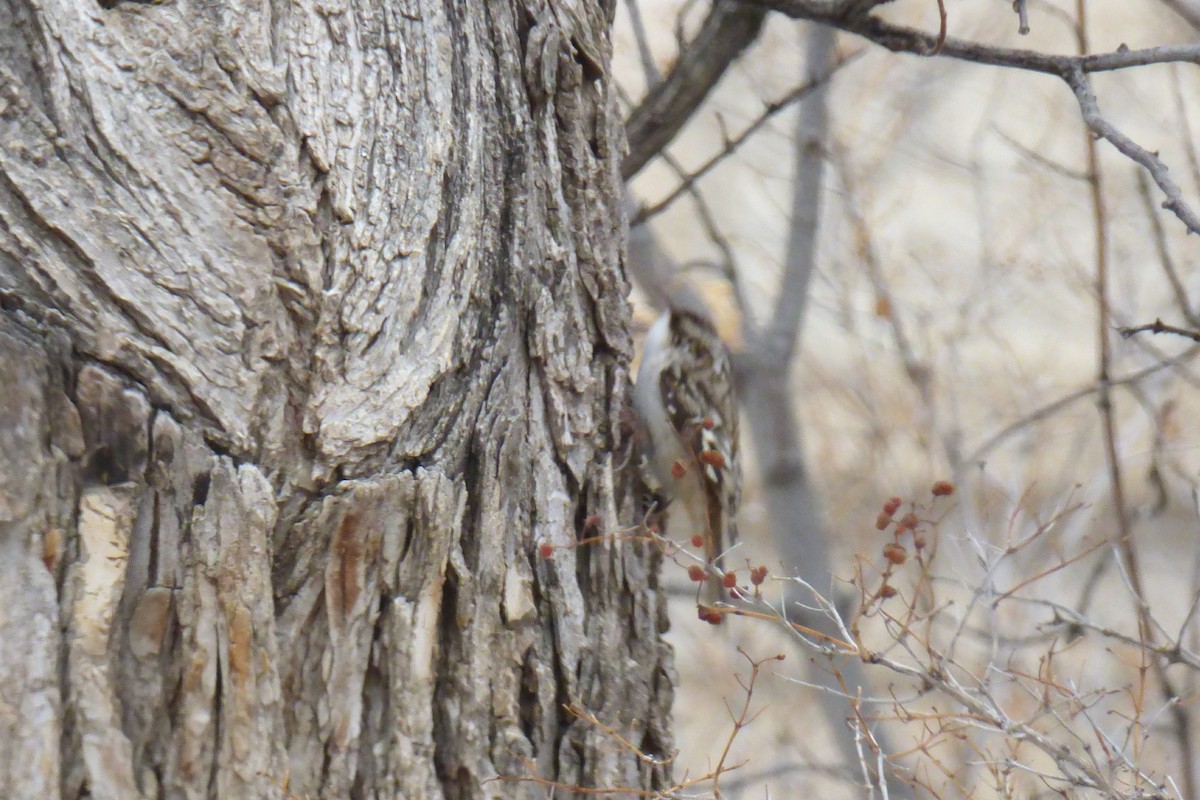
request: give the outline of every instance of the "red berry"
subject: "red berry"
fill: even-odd
[[[883,556],[891,563],[896,565],[903,564],[908,558],[907,552],[903,546],[893,542],[884,546],[883,551]]]
[[[681,479],[686,475],[687,471],[686,467],[682,461],[676,460],[671,467],[671,474],[676,479]]]
[[[941,480],[934,483],[932,489],[933,496],[947,496],[953,494],[955,486],[951,482],[943,480]]]
[[[694,534],[691,538],[691,542],[692,546],[698,548],[703,547],[704,543],[704,537],[700,534]]]
[[[720,452],[713,450],[703,450],[698,456],[698,460],[703,463],[718,469],[724,468],[725,464],[725,458]]]
[[[689,579],[694,582],[703,582],[707,576],[706,570],[701,566],[693,564],[689,566],[688,571]]]
[[[736,574],[732,571],[725,573],[722,579],[722,584],[725,589],[732,589],[737,585]]]
[[[894,514],[898,509],[902,503],[901,498],[893,496],[884,504],[883,509],[884,512],[890,515]]]
[[[541,542],[538,548],[538,552],[541,558],[546,559],[550,558],[552,556],[554,548],[549,542]]]
[[[764,565],[751,569],[751,583],[756,586],[760,585],[764,582],[768,572],[767,568]]]
[[[879,588],[879,596],[886,599],[893,597],[897,594],[897,590],[889,584],[885,584]]]
[[[881,531],[886,529],[892,523],[892,517],[889,513],[881,512],[877,517],[875,525],[876,524],[877,529]]]

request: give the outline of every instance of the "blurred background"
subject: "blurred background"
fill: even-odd
[[[656,271],[682,271],[705,292],[739,365],[745,481],[736,564],[765,564],[775,577],[798,574],[853,616],[885,574],[881,547],[894,539],[874,523],[889,496],[915,503],[930,543],[925,564],[896,564],[893,580],[909,615],[863,614],[862,639],[906,663],[953,661],[950,673],[1005,714],[1107,768],[1121,796],[1196,797],[1195,665],[1159,655],[1200,649],[1193,615],[1200,578],[1196,489],[1200,468],[1200,379],[1191,338],[1145,332],[1123,338],[1118,329],[1161,321],[1194,332],[1200,299],[1199,242],[1169,210],[1146,170],[1089,133],[1072,90],[1057,76],[948,58],[894,53],[849,32],[816,33],[813,25],[769,12],[672,140],[631,174],[631,272],[644,289]],[[761,715],[734,736],[717,791],[721,797],[884,797],[865,767],[891,762],[903,777],[889,796],[1114,796],[1074,780],[1060,759],[984,723],[972,724],[945,694],[886,668],[861,669],[862,693],[886,701],[858,707],[819,688],[844,669],[769,623],[739,617],[715,628],[696,619],[694,589],[670,560],[664,577],[675,593],[670,638],[677,651],[677,777],[705,775],[719,763],[742,705],[750,658],[787,655],[763,667],[749,704]],[[998,47],[1070,55],[1199,43],[1200,2],[1158,0],[1030,2],[1026,36],[1009,0],[946,0],[948,36]],[[1176,61],[1091,75],[1103,119],[1164,161],[1188,204],[1200,205],[1200,77],[1195,64]],[[615,31],[616,62],[630,119],[688,55],[716,12],[708,1],[620,0]],[[898,0],[875,9],[875,16],[937,35],[937,0]],[[642,333],[657,313],[652,291],[635,291],[635,318]],[[934,501],[929,488],[938,479],[954,482],[955,495]],[[779,518],[789,501],[799,496],[806,515]],[[766,595],[799,588],[773,580]],[[821,89],[791,98],[816,76]],[[866,732],[881,736],[882,761]],[[1067,608],[1088,621],[1070,624]]]

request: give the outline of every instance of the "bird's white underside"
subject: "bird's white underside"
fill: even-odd
[[[649,438],[648,453],[650,464],[668,499],[682,500],[693,494],[699,499],[703,492],[699,476],[695,474],[694,459],[686,450],[677,431],[673,427],[663,401],[659,376],[669,364],[672,351],[669,313],[664,313],[653,324],[644,340],[644,351],[634,390],[634,405],[642,419],[645,431]],[[702,502],[698,505],[688,502],[673,503],[670,525],[674,532],[683,532],[684,526],[689,530],[703,528],[704,519],[694,520],[686,518],[692,508],[703,508]],[[688,471],[682,478],[675,478],[672,468],[677,462],[685,466]]]

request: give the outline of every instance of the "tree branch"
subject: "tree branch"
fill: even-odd
[[[1126,339],[1143,332],[1150,332],[1155,334],[1164,333],[1172,334],[1184,337],[1200,343],[1200,331],[1182,328],[1164,323],[1158,318],[1152,323],[1146,324],[1134,327],[1124,327],[1117,329],[1121,336]]]
[[[647,94],[639,106],[632,111],[625,124],[629,151],[622,163],[622,178],[628,180],[638,173],[644,165],[664,149],[704,101],[728,68],[757,37],[768,10],[755,8],[727,0],[715,0],[713,7],[696,36],[683,51],[671,72]]]
[[[637,0],[626,0],[626,6],[646,81],[649,87],[654,87],[661,79],[661,75],[657,68],[654,60],[645,26]]]
[[[1180,0],[1161,0],[1162,4],[1171,10],[1178,16],[1194,28],[1200,31],[1200,12]]]
[[[856,34],[892,51],[928,56],[939,55],[980,64],[1012,68],[1055,75],[1065,81],[1075,94],[1085,121],[1096,135],[1106,140],[1124,155],[1145,167],[1166,196],[1163,207],[1173,212],[1192,233],[1200,233],[1200,216],[1183,201],[1181,190],[1169,177],[1167,167],[1157,155],[1131,140],[1102,117],[1087,77],[1089,73],[1119,70],[1133,67],[1176,62],[1200,64],[1200,44],[1155,47],[1132,50],[1123,45],[1113,52],[1096,54],[1058,55],[1023,49],[997,47],[977,42],[930,34],[911,27],[896,25],[865,15],[846,15],[839,4],[823,0],[741,0],[746,6],[769,8],[794,18],[819,22]]]
[[[892,24],[872,17],[848,16],[838,12],[836,4],[814,0],[740,0],[744,5],[775,10],[789,17],[823,23],[860,36],[895,52],[904,52],[926,56],[935,54],[981,64],[1014,68],[1063,76],[1070,70],[1079,69],[1086,73],[1120,70],[1126,68],[1179,61],[1200,64],[1200,45],[1195,44],[1158,47],[1134,50],[1124,48],[1108,53],[1081,55],[1055,55],[1027,49],[998,47],[948,36],[939,46],[939,36],[906,26]]]
[[[644,223],[668,207],[683,194],[690,191],[696,183],[723,160],[734,152],[780,111],[805,98],[828,83],[837,71],[860,56],[863,51],[859,51],[837,61],[822,75],[797,87],[779,100],[767,104],[758,118],[737,135],[726,139],[722,149],[689,175],[685,176],[679,185],[663,199],[641,210],[630,219],[630,226],[635,227]]]
[[[1030,33],[1030,28],[1028,18],[1028,13],[1026,0],[1014,0],[1014,10],[1018,16],[1018,32],[1022,35],[1026,35]]]
[[[1181,189],[1169,176],[1167,167],[1158,156],[1134,142],[1118,130],[1101,115],[1093,92],[1081,66],[1077,66],[1066,71],[1062,76],[1073,91],[1079,104],[1081,113],[1089,128],[1098,136],[1106,140],[1127,157],[1144,166],[1166,197],[1163,207],[1173,212],[1185,225],[1191,233],[1200,233],[1200,216],[1183,201]]]

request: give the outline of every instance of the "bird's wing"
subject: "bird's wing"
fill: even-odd
[[[740,498],[741,478],[738,457],[738,417],[731,365],[726,349],[710,323],[698,315],[675,312],[671,317],[672,357],[660,374],[659,386],[667,416],[691,461],[683,467],[699,472],[704,493],[710,535],[706,538],[709,559],[714,560],[737,541],[734,518]]]

